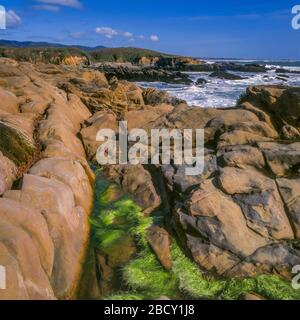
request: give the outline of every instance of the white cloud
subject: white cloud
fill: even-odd
[[[50,5],[56,5],[68,7],[75,8],[81,8],[82,6],[81,2],[78,0],[36,0],[37,2],[44,3]]]
[[[96,33],[103,35],[108,38],[110,39],[119,34],[118,33],[116,30],[115,30],[109,27],[97,27],[96,29]]]
[[[6,25],[8,28],[12,28],[17,26],[21,24],[22,20],[13,10],[8,10],[6,13]]]
[[[56,5],[57,6],[53,5],[49,5],[45,4],[46,5],[37,5],[33,6],[33,9],[38,10],[45,11],[54,12],[58,12],[60,11],[60,7]]]
[[[127,31],[122,34],[126,37],[131,38],[133,37],[133,34]]]
[[[151,35],[150,38],[151,41],[159,41],[159,37],[156,35]]]
[[[128,31],[117,30],[110,27],[98,27],[95,29],[96,33],[97,33],[104,36],[109,39],[111,39],[116,36],[118,36],[128,38],[129,43],[130,42],[134,42],[137,39],[144,40],[159,41],[159,39],[158,35],[153,34],[155,35],[148,36],[142,35],[136,36],[132,33]]]

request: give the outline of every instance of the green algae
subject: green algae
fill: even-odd
[[[30,163],[34,159],[37,149],[27,137],[19,131],[11,127],[4,124],[4,123],[0,122],[0,150],[3,154],[5,156],[15,163],[17,166],[26,165]]]
[[[152,223],[152,219],[144,216],[138,206],[127,196],[121,196],[117,201],[110,201],[109,199],[115,191],[113,187],[103,180],[97,183],[96,190],[97,203],[94,210],[93,218],[91,219],[92,233],[93,240],[97,248],[106,251],[112,246],[121,241],[124,237],[124,235],[129,235],[137,240],[140,245],[146,245],[147,241],[146,236],[146,231]]]
[[[154,223],[153,218],[144,217],[140,208],[127,196],[123,196],[114,201],[110,201],[115,190],[111,185],[98,177],[96,191],[96,214],[91,221],[93,233],[93,239],[97,247],[107,252],[123,238],[124,234],[129,235],[135,240],[139,253],[121,269],[122,278],[127,290],[104,298],[108,300],[129,300],[156,299],[161,296],[166,296],[172,299],[188,298],[197,299],[232,300],[242,299],[245,293],[256,293],[268,299],[279,300],[300,300],[300,291],[294,290],[290,283],[276,276],[270,275],[263,275],[252,278],[239,279],[235,278],[218,280],[204,274],[197,265],[186,256],[174,239],[171,246],[171,257],[174,265],[171,270],[164,269],[150,248],[147,241],[147,229]]]

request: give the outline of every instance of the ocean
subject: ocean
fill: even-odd
[[[300,71],[300,61],[286,60],[271,61],[271,60],[212,60],[207,60],[208,63],[219,62],[234,62],[238,64],[254,63],[266,65],[269,70],[265,73],[228,72],[248,78],[241,80],[226,80],[208,77],[211,72],[188,72],[189,77],[193,80],[193,84],[189,85],[175,84],[170,84],[159,82],[150,83],[144,82],[139,82],[138,84],[144,87],[154,87],[161,90],[169,92],[172,95],[187,101],[189,105],[201,107],[223,108],[234,107],[238,98],[245,92],[248,86],[259,85],[270,85],[275,84],[279,85],[300,86],[300,74],[286,73],[285,74],[288,78],[284,81],[278,78],[279,74],[274,73],[276,68],[282,68],[291,71]],[[209,82],[202,86],[198,86],[194,83],[200,78],[203,78]]]

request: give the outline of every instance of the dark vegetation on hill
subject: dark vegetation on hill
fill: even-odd
[[[43,63],[60,64],[67,61],[70,57],[77,57],[77,59],[81,59],[87,63],[90,59],[88,53],[82,50],[74,48],[48,48],[44,47],[36,48],[20,48],[4,47],[0,47],[0,57],[11,58],[23,62],[37,63],[41,62]]]
[[[80,49],[86,51],[91,51],[100,49],[105,48],[104,46],[100,46],[92,47],[76,45],[66,45],[57,43],[41,42],[24,41],[4,40],[0,40],[0,45],[1,47],[22,48],[75,48]]]
[[[155,59],[168,58],[176,58],[177,56],[146,49],[128,47],[116,48],[106,48],[102,46],[93,47],[79,46],[75,45],[71,46],[53,43],[43,42],[22,42],[16,41],[0,40],[0,57],[6,57],[18,60],[19,61],[24,61],[34,63],[40,62],[56,64],[65,63],[67,58],[75,58],[73,57],[84,58],[84,63],[95,62],[130,62],[134,64],[140,63],[141,59],[146,59],[148,63],[155,62]],[[75,61],[67,61],[73,63]]]
[[[144,49],[129,47],[124,47],[122,48],[105,48],[93,51],[90,53],[94,61],[101,62],[128,62],[137,63],[142,57],[149,58],[162,58],[175,57],[174,55],[166,54],[160,52]]]

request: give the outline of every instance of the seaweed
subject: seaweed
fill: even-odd
[[[116,244],[124,242],[124,237],[129,235],[136,243],[138,250],[138,254],[121,268],[122,277],[127,289],[104,298],[115,300],[129,300],[156,299],[161,296],[166,296],[172,299],[188,298],[197,299],[207,299],[230,300],[242,299],[246,293],[255,293],[268,299],[279,300],[300,300],[300,292],[292,288],[291,284],[275,275],[262,275],[251,278],[216,279],[208,276],[192,261],[188,258],[173,238],[171,246],[171,257],[174,265],[171,270],[165,270],[149,246],[147,240],[147,230],[154,222],[153,218],[145,217],[140,209],[130,197],[123,195],[119,197],[115,196],[116,191],[112,185],[98,177],[96,192],[96,215],[91,221],[95,246],[108,253]],[[118,199],[113,201],[114,197]]]

